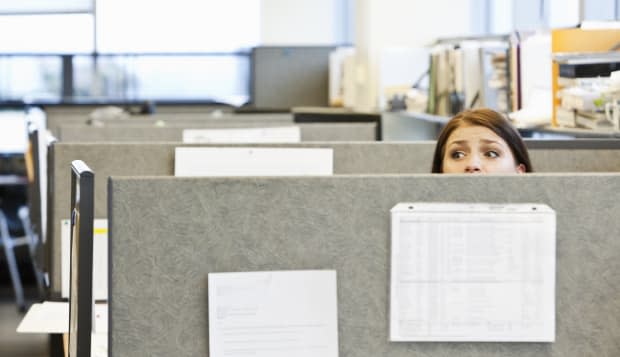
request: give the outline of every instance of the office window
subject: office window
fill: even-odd
[[[512,1],[508,0],[498,1],[490,1],[486,0],[491,9],[487,12],[487,16],[490,16],[490,32],[493,34],[506,34],[511,32],[514,28],[513,13],[512,9],[513,5]]]
[[[619,13],[620,0],[583,0],[584,20],[620,20]]]
[[[61,95],[62,82],[61,69],[61,58],[57,56],[0,56],[0,86],[1,100],[24,100],[28,102],[44,100],[47,101],[56,101],[60,99]]]
[[[581,20],[597,21],[620,20],[620,0],[492,0],[476,0],[484,7],[489,8],[487,21],[489,25],[488,33],[498,34],[507,33],[513,30],[528,30],[573,27],[577,26]]]
[[[221,101],[235,101],[243,103],[249,100],[249,86],[247,82],[250,68],[248,56],[203,56],[181,55],[158,56],[141,55],[143,56],[100,56],[95,63],[92,57],[78,56],[74,58],[74,85],[75,99],[102,98],[113,100],[170,100],[174,101],[211,99]]]
[[[91,53],[94,49],[93,37],[94,33],[93,16],[89,14],[58,14],[46,15],[0,15],[0,52],[5,53]]]
[[[260,0],[228,0],[224,1],[208,0],[177,0],[168,2],[145,0],[107,0],[97,2],[97,41],[98,51],[102,53],[189,52],[232,52],[259,44],[260,28]]]
[[[50,0],[0,0],[0,14],[31,14],[54,13],[88,13],[92,12],[94,0],[64,0],[60,1]]]
[[[546,27],[545,18],[545,0],[514,0],[512,8],[513,10],[513,23],[514,29],[523,30],[534,30]]]
[[[580,0],[547,0],[548,4],[547,17],[547,23],[550,28],[562,28],[575,27],[580,24]]]

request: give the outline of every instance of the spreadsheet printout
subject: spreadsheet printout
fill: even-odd
[[[555,335],[555,212],[544,204],[476,204],[408,203],[397,205],[392,209],[390,335],[391,341],[508,341],[553,342]]]

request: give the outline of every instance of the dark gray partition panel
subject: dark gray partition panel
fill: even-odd
[[[245,146],[249,145],[218,145],[170,143],[64,143],[60,142],[54,144],[50,150],[50,184],[52,188],[48,224],[48,251],[52,295],[60,295],[60,232],[61,228],[60,220],[69,218],[70,204],[70,163],[74,160],[83,160],[95,173],[95,218],[107,218],[107,177],[113,175],[136,175],[145,176],[174,175],[174,147]],[[428,172],[434,146],[433,142],[415,143],[390,143],[369,142],[365,143],[311,143],[289,144],[252,144],[257,147],[289,147],[334,148],[334,174],[350,174],[365,173],[372,174]]]
[[[329,54],[336,48],[331,46],[264,46],[252,48],[251,61],[251,102],[253,108],[264,109],[280,108],[284,109],[299,106],[315,106],[324,107],[328,106],[329,66]]]
[[[300,127],[302,141],[376,141],[377,136],[377,123],[306,123],[298,124],[278,122],[223,122],[205,121],[207,122],[184,123],[180,125],[171,125],[163,127],[157,127],[153,125],[142,125],[138,126],[132,125],[119,125],[99,127],[89,126],[61,125],[58,129],[58,140],[68,142],[129,141],[182,141],[182,134],[184,129],[213,129],[238,128],[296,126]]]
[[[336,269],[338,276],[338,315],[340,356],[436,357],[453,356],[467,357],[544,356],[620,356],[620,225],[619,174],[609,174],[543,174],[492,176],[446,175],[309,177],[305,178],[145,178],[112,177],[109,182],[110,200],[110,351],[112,356],[207,356],[208,351],[207,273],[214,272],[294,269]],[[534,202],[549,204],[557,213],[556,334],[555,343],[388,343],[390,207],[406,201],[516,203]]]

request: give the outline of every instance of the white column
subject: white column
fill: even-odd
[[[356,0],[355,13],[355,32],[356,60],[357,64],[356,73],[357,80],[355,109],[364,111],[378,109],[378,96],[380,89],[378,83],[380,74],[378,70],[380,54],[385,49],[391,47],[417,47],[430,45],[437,37],[462,36],[472,35],[476,27],[472,22],[473,12],[482,10],[472,8],[471,4],[472,0]]]

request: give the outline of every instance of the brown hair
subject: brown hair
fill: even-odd
[[[525,172],[533,172],[533,170],[527,149],[519,133],[502,114],[488,108],[480,108],[462,111],[452,118],[442,130],[438,137],[433,159],[432,169],[432,173],[442,173],[444,153],[447,140],[454,130],[463,126],[482,126],[488,128],[505,141],[509,147],[515,159],[517,165],[522,164],[525,168]]]

